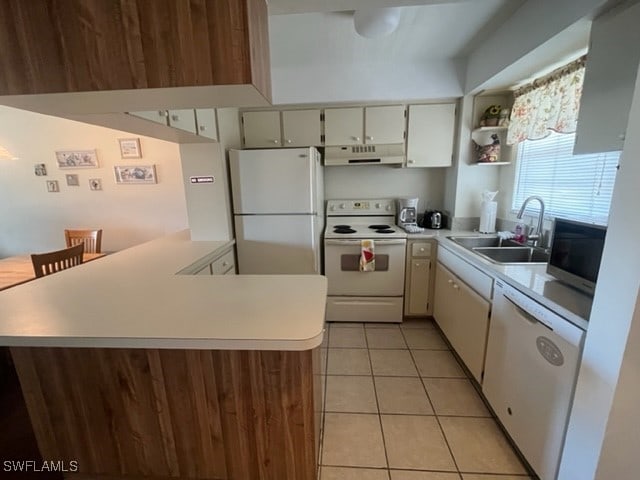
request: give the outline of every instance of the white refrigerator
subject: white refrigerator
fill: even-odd
[[[313,146],[308,148],[251,150],[230,150],[230,170],[239,274],[321,274],[321,237],[324,224],[324,187],[320,153]]]

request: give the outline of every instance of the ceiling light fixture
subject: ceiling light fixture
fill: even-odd
[[[379,38],[391,34],[398,26],[400,18],[400,8],[373,8],[356,10],[353,17],[355,30],[361,36],[367,38]]]

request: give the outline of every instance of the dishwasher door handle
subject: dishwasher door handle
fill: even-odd
[[[546,324],[525,310],[508,297],[504,295],[504,298],[510,302],[514,306],[517,311],[524,319],[533,324],[539,324],[543,326],[552,331],[554,331],[552,327]]]

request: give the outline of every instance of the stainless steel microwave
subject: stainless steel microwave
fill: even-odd
[[[558,218],[555,219],[552,238],[550,259],[547,268],[547,272],[561,281],[588,294],[593,295],[600,267],[607,227]]]

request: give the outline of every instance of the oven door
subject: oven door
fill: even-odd
[[[338,239],[325,239],[325,275],[328,280],[328,295],[361,296],[402,296],[404,291],[404,280],[406,239],[374,240],[376,266],[374,272],[360,272],[359,267],[359,261],[361,253],[361,241],[353,239],[346,240]]]

